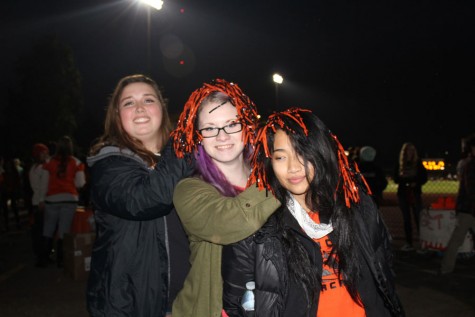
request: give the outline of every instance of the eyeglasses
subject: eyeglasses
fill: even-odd
[[[227,134],[233,134],[242,131],[242,123],[238,122],[234,122],[232,123],[227,125],[220,128],[214,127],[209,127],[202,129],[198,130],[198,131],[201,135],[204,138],[208,138],[215,137],[219,134],[220,130],[222,130]]]

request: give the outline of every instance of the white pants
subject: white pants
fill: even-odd
[[[456,261],[459,247],[463,244],[467,233],[470,228],[475,232],[475,217],[467,213],[458,213],[457,215],[455,228],[448,243],[447,248],[444,253],[441,264],[441,273],[449,273],[453,271],[455,266]]]
[[[64,234],[70,232],[76,209],[77,209],[77,203],[56,203],[54,204],[45,204],[44,224],[43,229],[43,236],[47,237],[52,238],[56,230],[56,227],[58,227],[58,238],[63,239]]]

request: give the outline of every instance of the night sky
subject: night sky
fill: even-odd
[[[0,3],[1,81],[0,98],[5,105],[7,90],[16,84],[14,64],[17,58],[28,53],[34,41],[48,34],[55,34],[73,50],[77,66],[81,74],[86,110],[90,115],[90,121],[78,141],[84,146],[101,133],[106,102],[116,83],[123,76],[134,73],[149,73],[164,89],[164,94],[169,100],[170,112],[177,115],[191,92],[204,82],[217,77],[236,82],[256,104],[263,115],[292,106],[310,107],[339,138],[344,146],[373,145],[378,151],[377,159],[385,168],[393,166],[403,142],[413,141],[423,157],[445,158],[453,165],[460,156],[460,139],[475,130],[475,44],[474,1],[373,1],[305,0],[287,1],[239,0],[182,0],[166,1],[161,11],[151,11],[151,29],[147,27],[148,7],[133,0],[24,0],[7,0]],[[271,75],[277,71],[285,78],[277,93]]]

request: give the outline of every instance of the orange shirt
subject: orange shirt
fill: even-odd
[[[57,171],[59,167],[60,163],[59,159],[57,157],[53,157],[50,161],[43,164],[43,168],[49,172],[49,182],[47,191],[46,196],[56,195],[57,194],[68,193],[77,196],[78,192],[75,183],[75,177],[77,172],[84,171],[85,165],[77,159],[75,157],[71,156],[68,160],[66,171],[64,178],[59,178],[57,175]]]
[[[324,264],[322,270],[322,288],[318,306],[317,317],[339,317],[343,316],[348,317],[365,317],[365,312],[364,308],[358,305],[351,297],[347,289],[338,278],[338,272],[331,267]],[[332,243],[327,235],[319,239],[312,239],[320,245],[320,246],[324,263],[328,257],[332,248]],[[316,223],[320,223],[319,217],[318,213],[309,213],[309,215]]]

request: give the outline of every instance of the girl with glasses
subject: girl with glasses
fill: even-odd
[[[237,84],[217,79],[196,90],[191,94],[180,116],[177,128],[172,133],[175,151],[179,157],[186,153],[192,153],[196,160],[196,172],[194,177],[182,180],[175,188],[173,201],[179,217],[188,236],[191,252],[190,260],[191,268],[186,278],[183,289],[179,292],[173,304],[172,315],[181,317],[210,316],[220,316],[222,312],[222,295],[221,256],[222,246],[239,241],[254,233],[279,206],[278,201],[264,190],[260,190],[253,184],[246,188],[251,170],[249,160],[253,151],[258,120],[258,116],[255,105],[242,91]]]

